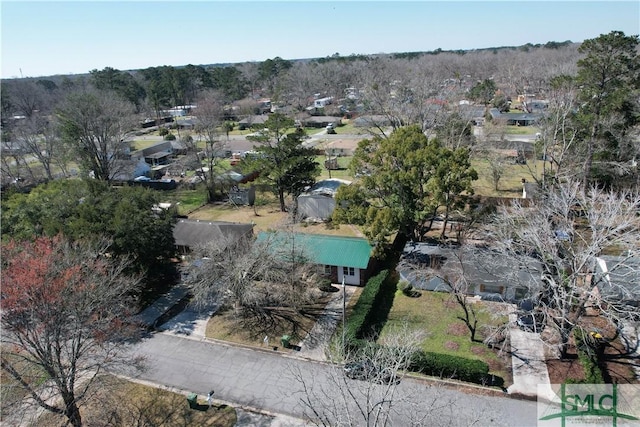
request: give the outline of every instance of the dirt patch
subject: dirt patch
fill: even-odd
[[[557,359],[551,359],[546,362],[551,384],[559,384],[564,382],[568,379],[576,380],[580,381],[585,379],[585,374],[583,368],[574,352],[572,352],[567,359],[563,360]]]
[[[448,326],[447,333],[451,335],[458,336],[464,336],[469,334],[469,331],[465,324],[460,322],[456,322],[456,323],[451,324]]]
[[[448,350],[454,351],[458,350],[460,346],[458,343],[452,341],[448,341],[444,343],[444,348]]]
[[[473,354],[480,355],[486,354],[485,353],[489,350],[485,347],[477,346],[473,346],[470,350]]]

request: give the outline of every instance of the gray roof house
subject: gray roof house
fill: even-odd
[[[214,242],[219,242],[239,240],[244,237],[249,237],[253,236],[253,224],[236,223],[219,221],[210,221],[187,219],[179,219],[173,229],[173,235],[175,240],[175,244],[180,253],[184,254],[188,253],[195,248],[201,246]]]
[[[505,122],[508,125],[529,126],[534,125],[542,119],[543,115],[539,113],[501,113],[497,108],[492,108],[488,111],[493,120],[497,120]]]
[[[444,279],[452,281],[463,274],[469,285],[467,291],[468,295],[478,295],[485,299],[504,301],[518,301],[528,297],[541,285],[542,270],[538,261],[532,258],[527,260],[527,265],[514,265],[502,255],[489,249],[481,248],[463,248],[435,245],[426,243],[408,242],[405,246],[398,269],[401,279],[408,281],[417,289],[448,292],[450,290]]]
[[[634,257],[608,256],[603,256],[596,258],[595,263],[594,273],[592,277],[592,282],[598,289],[599,294],[608,300],[618,301],[620,303],[634,307],[640,307],[640,258]]]
[[[238,130],[246,130],[250,128],[255,125],[260,125],[265,123],[269,116],[269,115],[266,114],[262,115],[255,115],[249,116],[243,119],[238,122]]]

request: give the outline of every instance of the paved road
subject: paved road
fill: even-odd
[[[131,349],[134,353],[146,356],[150,368],[141,375],[140,379],[170,387],[203,395],[213,388],[219,400],[249,409],[255,408],[303,419],[306,414],[301,401],[303,383],[296,378],[297,374],[316,391],[331,390],[337,371],[332,365],[286,356],[281,351],[246,349],[208,340],[187,338],[165,333],[156,333]],[[430,386],[425,382],[406,378],[398,385],[398,396],[418,397],[421,402],[437,401],[438,409],[434,411],[434,405],[426,404],[424,408],[438,424],[467,425],[473,420],[479,425],[536,426],[536,407],[534,402],[516,400],[507,397],[483,396],[465,393],[454,389]],[[415,415],[415,409],[398,410],[399,418],[409,414]],[[393,425],[407,425],[406,420],[398,418]],[[398,402],[401,406],[407,402]]]

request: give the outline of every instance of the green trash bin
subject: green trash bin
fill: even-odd
[[[191,393],[187,396],[187,400],[190,408],[193,409],[197,408],[198,405],[197,400],[197,394],[193,393]]]
[[[291,337],[288,335],[283,335],[281,338],[281,344],[283,348],[289,348],[290,342]]]

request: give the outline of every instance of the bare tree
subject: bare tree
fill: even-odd
[[[268,324],[283,310],[297,309],[312,298],[310,284],[315,284],[316,277],[311,272],[303,245],[296,245],[292,234],[282,233],[269,233],[265,240],[255,242],[253,238],[236,236],[197,249],[194,256],[201,259],[188,271],[191,277],[190,282],[196,303],[225,305],[233,307],[237,317],[261,319],[264,325]]]
[[[132,167],[133,162],[127,159],[129,143],[126,139],[127,135],[133,128],[135,123],[132,105],[122,100],[112,93],[104,91],[89,91],[71,93],[63,103],[57,114],[60,123],[62,135],[65,141],[71,146],[84,173],[88,176],[92,174],[96,179],[108,181],[118,178]]]
[[[544,119],[540,125],[540,133],[536,142],[536,150],[543,159],[543,169],[541,174],[535,168],[535,162],[528,164],[533,179],[540,180],[542,187],[554,184],[546,182],[550,179],[555,180],[563,180],[570,179],[577,173],[576,164],[584,157],[578,153],[578,137],[579,129],[573,124],[573,117],[577,104],[577,94],[574,79],[568,76],[558,76],[551,80],[549,95],[549,106]]]
[[[385,337],[384,342],[370,345],[353,354],[348,354],[346,359],[332,360],[333,364],[321,372],[293,369],[292,374],[301,386],[301,390],[297,392],[307,420],[315,426],[367,426],[410,425],[414,426],[431,425],[475,425],[483,416],[488,417],[492,410],[488,405],[484,407],[482,415],[474,411],[460,410],[463,404],[459,399],[436,384],[426,384],[412,380],[406,375],[414,353],[419,349],[419,343],[424,339],[425,331],[411,330],[404,326]]]
[[[51,106],[50,98],[46,90],[33,79],[17,79],[10,82],[6,87],[8,90],[8,96],[15,112],[28,118],[35,114],[42,113]]]
[[[3,246],[2,345],[1,368],[12,378],[14,387],[27,395],[17,402],[27,405],[31,402],[47,411],[65,416],[70,424],[77,427],[83,425],[79,408],[93,391],[94,380],[104,371],[118,366],[139,367],[141,360],[122,352],[127,341],[136,337],[138,329],[126,323],[132,308],[130,295],[137,287],[140,280],[124,274],[129,263],[106,256],[107,244],[69,243],[60,238],[41,238],[32,243],[11,242]],[[15,408],[20,413],[24,408]]]
[[[506,163],[503,155],[493,150],[485,150],[485,157],[488,163],[491,175],[491,179],[494,185],[494,190],[499,192],[499,183],[506,169]]]
[[[32,156],[40,163],[45,173],[47,180],[53,180],[52,166],[54,162],[53,160],[59,149],[63,152],[61,139],[57,133],[55,126],[46,118],[39,115],[34,115],[17,125],[14,131],[16,137],[16,141]]]
[[[582,326],[582,320],[587,313],[594,313],[607,319],[617,326],[624,320],[637,315],[637,310],[628,305],[629,290],[624,283],[616,283],[607,279],[608,275],[623,270],[637,272],[640,267],[634,261],[639,254],[640,228],[640,194],[628,192],[617,193],[594,188],[584,189],[576,181],[558,184],[529,208],[518,203],[501,209],[493,224],[495,228],[492,245],[514,264],[525,268],[542,270],[537,273],[541,278],[540,284],[533,287],[529,286],[531,295],[537,306],[545,315],[556,334],[548,339],[555,340],[561,357],[565,357],[572,331]],[[618,255],[618,261],[608,268],[607,274],[602,274],[602,257],[606,252]]]
[[[206,170],[201,166],[200,171],[208,191],[208,201],[214,201],[218,197],[218,192],[221,192],[224,185],[228,185],[222,178],[223,171],[216,162],[217,158],[224,157],[223,152],[227,145],[220,138],[223,124],[224,106],[221,101],[222,97],[219,93],[212,91],[206,91],[198,102],[198,107],[195,112],[196,118],[196,126],[195,131],[204,138],[206,149],[202,152],[203,158],[199,154],[198,160],[206,165]]]

